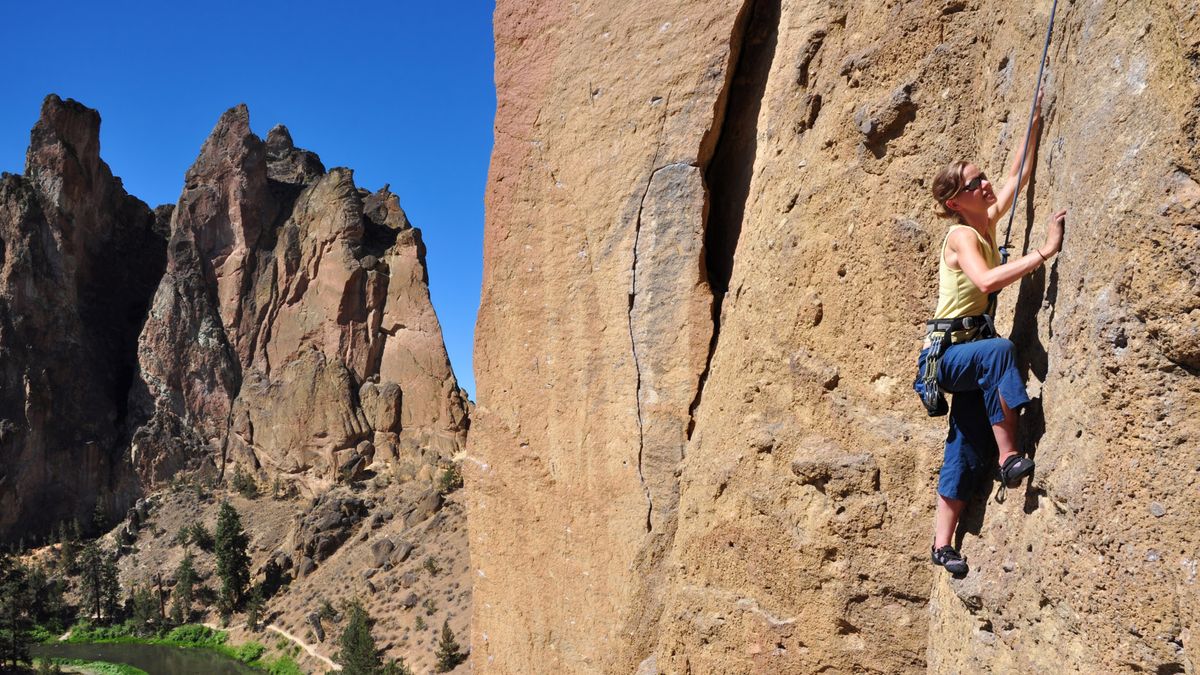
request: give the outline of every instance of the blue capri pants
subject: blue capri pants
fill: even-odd
[[[1015,365],[1015,348],[1011,341],[1001,338],[989,338],[950,346],[940,360],[937,379],[945,392],[953,394],[949,415],[949,430],[945,444],[944,462],[939,475],[938,494],[949,499],[966,500],[990,477],[989,468],[997,462],[997,447],[991,426],[1004,420],[1001,398],[1014,411],[1031,402]]]

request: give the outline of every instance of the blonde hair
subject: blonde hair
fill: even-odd
[[[932,186],[933,196],[938,203],[937,213],[939,217],[948,218],[959,218],[959,214],[946,205],[946,201],[958,195],[963,186],[962,173],[968,162],[960,160],[948,164],[937,173],[933,179]]]

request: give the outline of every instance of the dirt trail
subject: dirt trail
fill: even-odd
[[[331,669],[339,671],[342,669],[341,665],[335,663],[330,659],[320,654],[313,648],[299,638],[293,635],[286,630],[272,624],[265,627],[266,628],[285,637],[301,647],[311,656],[323,662]]]

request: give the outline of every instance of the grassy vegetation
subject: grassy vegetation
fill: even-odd
[[[81,659],[67,659],[55,658],[50,660],[54,665],[86,669],[87,672],[97,675],[150,675],[145,671],[129,665],[97,661],[89,661]]]
[[[225,631],[215,630],[199,624],[185,624],[159,636],[144,637],[136,635],[131,628],[121,625],[106,627],[94,627],[84,621],[72,628],[70,637],[65,641],[71,643],[135,643],[210,650],[259,670],[276,675],[303,675],[293,657],[285,654],[273,659],[263,659],[266,649],[263,644],[253,641],[234,646],[227,643],[228,635]],[[136,675],[132,673],[114,673],[114,675]]]
[[[262,662],[256,667],[260,668],[273,675],[305,675],[295,660],[287,655],[283,655],[275,659],[268,659]]]
[[[30,637],[33,643],[49,643],[57,641],[59,635],[44,626],[36,626],[30,630]]]

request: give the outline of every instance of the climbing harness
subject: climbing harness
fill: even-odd
[[[1038,93],[1041,89],[1047,54],[1052,34],[1058,0],[1054,0],[1051,10],[1045,37],[1038,75],[1035,84],[1033,99],[1031,103],[1025,141],[1017,175],[1018,179],[1011,206],[1003,245],[999,248],[1001,255],[1001,264],[1007,263],[1009,255],[1011,229],[1015,215],[1021,186],[1020,181],[1028,152],[1033,123],[1034,115],[1038,101]],[[998,296],[998,291],[991,293],[989,298],[993,304]]]
[[[926,337],[930,345],[922,349],[918,359],[918,375],[912,386],[920,397],[930,417],[948,414],[948,406],[942,389],[937,380],[938,369],[941,358],[952,344],[960,344],[996,336],[993,318],[988,314],[950,319],[936,319],[926,322]]]

